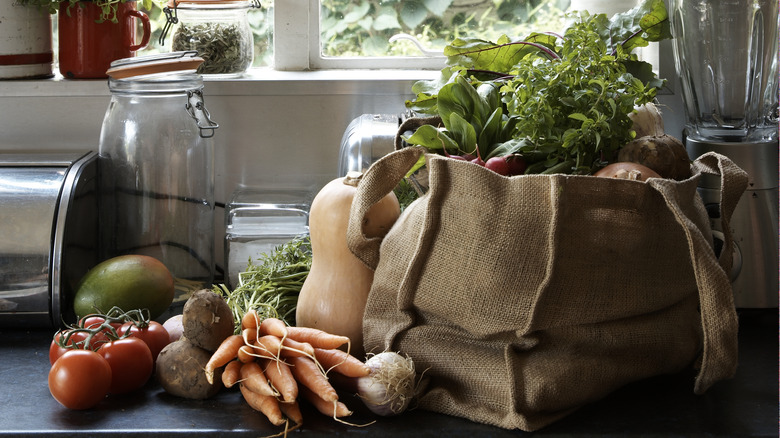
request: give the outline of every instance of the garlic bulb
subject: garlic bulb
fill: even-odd
[[[357,382],[358,394],[369,409],[377,415],[386,416],[398,415],[406,410],[415,393],[415,381],[416,375],[414,363],[411,358],[402,356],[394,352],[384,352],[373,356],[367,360],[366,364],[371,370],[368,376],[359,378]]]

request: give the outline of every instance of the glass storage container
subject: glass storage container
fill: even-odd
[[[231,288],[238,286],[238,274],[246,270],[250,258],[254,261],[260,259],[263,254],[270,254],[275,248],[292,240],[296,237],[308,235],[308,218],[311,201],[309,192],[298,190],[265,190],[246,188],[239,188],[234,193],[226,208],[225,258],[226,270],[226,279]]]
[[[198,68],[198,73],[215,77],[232,77],[239,76],[252,66],[254,55],[254,47],[253,34],[249,24],[247,13],[252,6],[251,1],[205,0],[179,0],[170,2],[168,9],[169,23],[178,23],[172,38],[171,51],[197,51],[198,55],[204,59],[204,63]]]
[[[112,63],[108,81],[111,97],[104,119],[100,136],[98,163],[99,181],[99,195],[98,200],[101,259],[126,254],[142,254],[152,256],[163,262],[174,276],[176,283],[175,305],[182,305],[189,293],[200,288],[212,286],[214,272],[214,153],[213,136],[218,125],[212,121],[204,103],[202,77],[194,71],[202,61],[193,51],[122,59]]]

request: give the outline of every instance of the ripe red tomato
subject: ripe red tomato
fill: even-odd
[[[126,393],[140,388],[149,380],[153,371],[153,361],[151,351],[143,340],[131,336],[106,343],[99,348],[98,353],[103,356],[110,366],[113,378],[108,393],[117,394]]]
[[[100,316],[87,316],[79,319],[79,326],[86,328],[95,328],[99,327],[106,322],[106,319]],[[120,322],[112,322],[108,324],[115,329],[117,329],[124,323]]]
[[[170,343],[170,335],[163,325],[155,321],[150,321],[146,327],[140,328],[131,322],[127,322],[118,329],[118,334],[123,335],[129,331],[130,336],[139,338],[145,342],[150,350],[154,361],[162,349]]]
[[[109,341],[104,333],[95,333],[89,342],[89,346],[86,342],[89,336],[87,332],[71,330],[65,330],[56,333],[50,345],[49,356],[51,366],[66,352],[75,349],[88,349],[95,350],[103,343]]]
[[[108,393],[112,380],[112,371],[107,361],[99,354],[91,350],[73,349],[65,352],[54,364],[50,370],[48,377],[48,386],[53,397],[66,408],[79,410],[91,408],[98,404]]]

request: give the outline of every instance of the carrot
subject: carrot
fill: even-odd
[[[265,335],[259,337],[255,342],[255,347],[259,349],[264,356],[268,356],[274,358],[278,358],[280,354],[282,348],[282,344],[281,340],[277,337],[273,335]]]
[[[325,401],[331,403],[337,400],[338,396],[336,391],[328,381],[327,378],[322,371],[312,359],[304,357],[289,357],[291,371],[297,382],[298,382],[312,391]]]
[[[239,363],[240,367],[239,371],[241,383],[251,391],[262,395],[275,396],[279,395],[269,384],[267,379],[262,370],[260,364],[256,361],[240,364],[242,363],[236,361],[235,363]]]
[[[345,336],[334,335],[318,329],[313,328],[292,326],[293,327],[287,327],[288,337],[300,342],[306,342],[310,344],[315,348],[335,349],[350,342],[349,338]]]
[[[286,357],[299,356],[314,357],[315,352],[313,347],[308,343],[296,341],[287,337],[282,340],[282,355]]]
[[[257,329],[259,325],[259,317],[255,309],[249,309],[243,316],[241,320],[241,328],[242,330],[247,328],[252,329]]]
[[[240,378],[240,370],[242,366],[241,361],[233,360],[227,364],[222,374],[222,383],[226,388],[230,388],[238,382]]]
[[[256,393],[249,390],[244,384],[240,384],[240,389],[244,398],[252,408],[263,413],[273,425],[279,426],[285,423],[282,413],[279,406],[279,403],[275,397]]]
[[[255,361],[259,354],[255,352],[252,346],[248,345],[242,345],[239,349],[236,356],[239,361],[243,363],[247,363]]]
[[[265,359],[261,359],[261,366],[264,373],[273,387],[280,393],[284,402],[290,402],[295,401],[298,395],[299,388],[297,383],[291,372],[289,365],[283,362]]]
[[[231,335],[226,338],[212,355],[205,367],[206,376],[209,383],[213,383],[213,376],[216,369],[225,365],[237,356],[239,348],[244,344],[241,335]]]
[[[257,338],[258,334],[258,332],[256,328],[246,328],[241,331],[241,335],[244,340],[245,344],[250,344],[254,342]]]
[[[303,421],[303,417],[300,409],[300,405],[295,401],[291,402],[280,402],[279,405],[282,413],[296,425],[301,425]]]
[[[358,359],[344,351],[337,349],[328,349],[314,348],[314,355],[317,361],[328,371],[333,370],[347,377],[363,377],[368,375],[370,371],[369,367]]]
[[[351,415],[352,413],[345,404],[337,400],[332,402],[325,401],[307,388],[302,386],[300,389],[301,396],[309,402],[320,412],[325,415],[334,417],[335,418],[345,417]]]
[[[287,325],[281,320],[277,318],[269,317],[266,318],[260,323],[259,328],[260,333],[267,335],[272,335],[276,336],[281,339],[287,338]]]

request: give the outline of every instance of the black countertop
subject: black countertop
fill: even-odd
[[[502,429],[475,423],[462,419],[414,409],[394,418],[376,418],[362,409],[358,400],[345,401],[357,412],[348,421],[358,424],[375,423],[362,427],[342,424],[304,407],[304,427],[291,432],[289,436],[394,436],[517,437],[521,436],[578,437],[672,436],[687,437],[778,437],[778,316],[777,309],[740,311],[740,354],[737,375],[732,379],[717,383],[704,395],[693,395],[693,372],[654,378],[631,384],[553,424],[534,433]],[[223,390],[214,398],[203,401],[187,400],[168,395],[153,380],[142,390],[129,395],[108,398],[94,409],[83,411],[71,411],[58,404],[49,393],[47,385],[49,343],[54,330],[15,330],[1,329],[0,333],[2,360],[0,383],[0,436],[123,436],[252,437],[268,437],[284,430],[270,425],[262,415],[249,408],[236,390]]]

